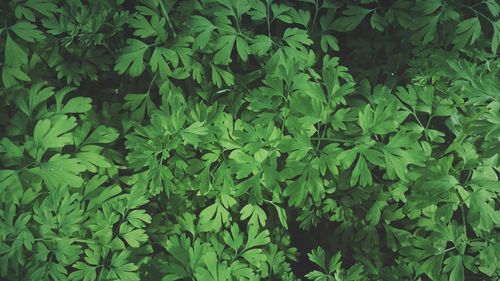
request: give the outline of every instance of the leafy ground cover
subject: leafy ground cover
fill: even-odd
[[[318,0],[284,1],[260,0],[148,0],[138,1],[14,0],[0,2],[0,57],[0,276],[6,280],[178,280],[221,281],[226,280],[439,281],[498,280],[500,272],[499,212],[500,90],[500,4],[494,0],[371,0],[341,1]]]

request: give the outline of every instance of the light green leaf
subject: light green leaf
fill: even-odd
[[[146,234],[144,229],[134,229],[136,230],[129,231],[123,234],[123,237],[131,247],[136,248],[140,247],[141,242],[145,242],[148,240],[148,236]]]
[[[333,24],[336,29],[340,31],[344,31],[345,32],[354,30],[361,22],[367,14],[371,12],[372,10],[364,8],[359,6],[349,5],[346,10],[342,11],[344,16],[336,19]]]
[[[28,42],[33,42],[44,39],[45,37],[41,31],[37,30],[35,25],[31,23],[24,21],[20,21],[22,22],[18,22],[14,25],[9,27],[9,29],[22,39]]]
[[[307,46],[312,44],[313,42],[309,37],[306,30],[301,29],[297,28],[289,28],[284,31],[283,39],[289,46],[297,49],[302,50]]]
[[[238,54],[243,61],[247,61],[248,57],[248,55],[250,52],[250,47],[249,47],[247,42],[242,38],[238,36],[236,39],[236,47]]]
[[[128,39],[127,45],[123,50],[121,54],[116,61],[116,64],[114,68],[119,74],[122,74],[128,71],[128,72],[132,77],[136,77],[140,75],[144,70],[144,63],[143,61],[145,52],[150,46],[141,41],[136,39]]]
[[[83,179],[80,175],[80,173],[86,170],[85,166],[81,164],[80,160],[72,158],[68,155],[55,154],[46,162],[40,164],[40,169],[37,171],[36,167],[34,171],[38,173],[42,178],[46,185],[50,188],[55,188],[60,185],[64,185],[72,187],[79,187],[84,183]]]
[[[217,64],[227,65],[231,60],[231,55],[236,38],[236,36],[234,35],[225,35],[220,37],[217,43],[216,48],[218,50],[215,54],[213,58],[214,63]]]
[[[71,99],[67,102],[65,104],[60,112],[60,113],[64,114],[69,113],[82,113],[86,112],[92,108],[92,99],[87,97],[76,97]]]
[[[481,25],[478,17],[474,17],[463,21],[457,25],[455,32],[455,37],[453,38],[453,42],[458,48],[462,48],[468,44],[472,45],[479,37],[481,33]]]

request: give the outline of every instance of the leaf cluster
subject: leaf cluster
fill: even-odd
[[[100,1],[14,0],[1,2],[0,56],[0,277],[9,280],[164,280],[288,280],[347,281],[388,280],[436,281],[497,280],[500,274],[499,217],[500,85],[500,6],[495,0],[469,1],[435,0],[278,1],[268,0],[104,0]]]

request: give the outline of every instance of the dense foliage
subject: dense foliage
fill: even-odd
[[[339,281],[388,280],[437,281],[498,280],[500,273],[499,153],[500,149],[500,6],[496,0],[338,0],[275,1],[271,0],[100,0],[0,0],[1,87],[0,92],[0,277],[9,280],[203,280],[334,280]]]

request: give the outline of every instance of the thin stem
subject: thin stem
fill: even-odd
[[[235,20],[237,29],[238,29],[238,33],[241,34],[242,34],[239,24],[239,21],[236,15],[234,13],[233,16]]]
[[[157,77],[158,73],[155,73],[155,74],[152,79],[148,87],[147,93],[150,93],[150,91],[152,87],[152,86],[154,83]]]
[[[490,23],[494,24],[496,23],[483,13],[473,8],[473,6],[470,6],[459,3],[454,3],[455,5],[468,9],[472,11],[476,14],[476,16],[480,15],[481,16],[490,22]]]
[[[242,33],[239,25],[239,21],[238,16],[234,9],[235,8],[231,8],[232,14],[232,16],[235,20],[237,29],[239,33]]]
[[[325,137],[321,138],[313,137],[310,139],[315,140],[324,140],[336,142],[343,142],[351,144],[355,143],[354,142],[354,141],[346,139],[338,138],[323,138]]]
[[[317,131],[317,135],[318,137],[316,138],[317,142],[315,149],[317,151],[318,151],[322,138],[320,130],[321,128],[321,124],[319,121]]]
[[[165,7],[163,3],[163,0],[161,0],[159,1],[162,13],[166,19],[169,26],[175,38],[177,36],[176,32],[172,24],[168,14]]]
[[[483,4],[484,2],[485,4],[485,1],[481,1],[481,2],[476,3],[470,6],[473,7],[478,6]]]
[[[313,29],[316,21],[318,12],[319,11],[318,4],[319,6],[318,0],[316,0],[315,3],[315,11],[312,24],[311,27],[311,33]]]
[[[234,32],[234,34],[241,36],[249,41],[253,41],[253,38],[250,37],[240,32]],[[280,45],[270,38],[271,40],[271,44],[272,44],[278,47],[282,47]],[[215,28],[218,29],[220,28]]]
[[[463,205],[464,204],[460,205],[462,218],[462,222],[464,227],[464,234],[466,239],[468,240],[467,231],[467,227],[466,222],[465,213]]]
[[[284,131],[286,122],[288,117],[288,114],[287,114],[283,117],[281,127],[281,132],[284,136]],[[288,104],[288,100],[289,90],[288,85],[287,85],[284,91],[284,100],[285,104]]]
[[[431,114],[429,118],[425,127],[426,131],[427,130],[433,117],[435,116]]]
[[[316,152],[319,152],[319,148],[322,140],[324,140],[325,135],[328,128],[329,127],[325,127],[320,137],[317,141],[316,148],[315,147]],[[319,137],[319,132],[321,128],[321,123],[319,123],[318,128],[318,135]]]
[[[425,129],[426,128],[420,120],[417,115],[416,111],[414,110],[411,111],[412,115],[413,115],[420,126]]]
[[[448,248],[441,252],[435,255],[441,254],[444,254],[448,252],[457,248],[457,246],[453,246],[453,247]]]
[[[268,36],[271,40],[270,25],[270,8],[269,3],[270,5],[269,1],[266,1],[266,5],[267,7],[266,11],[267,15],[266,17],[268,33]]]
[[[459,244],[446,249],[440,252],[433,254],[436,255],[444,254],[452,250],[456,249],[464,244],[469,244],[470,242],[481,241],[485,241],[488,239],[486,238],[477,238],[473,239],[467,240]]]

